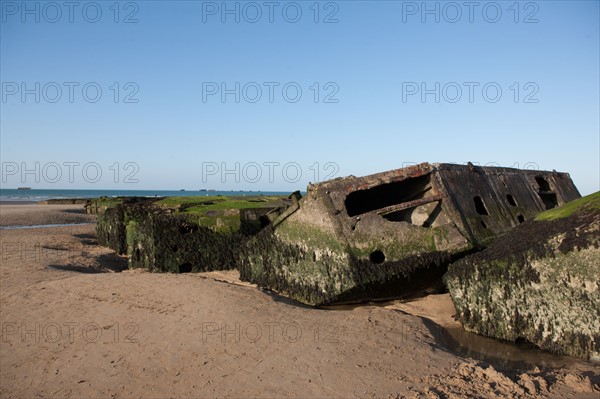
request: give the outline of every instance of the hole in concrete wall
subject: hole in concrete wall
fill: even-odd
[[[192,264],[190,263],[184,263],[179,266],[179,273],[188,273],[192,271]]]
[[[548,181],[541,176],[536,176],[535,179],[538,185],[538,195],[542,200],[546,210],[554,208],[558,206],[558,202],[556,194],[552,190]]]
[[[486,224],[483,220],[481,221],[480,222],[483,228],[487,229],[487,225]]]
[[[379,185],[369,189],[356,191],[351,193],[346,197],[345,204],[346,210],[349,216],[354,216],[369,212],[389,206],[423,198],[428,190],[431,188],[430,183],[430,175],[427,174],[422,176],[411,178],[396,182]]]
[[[270,219],[265,215],[262,216],[261,215],[259,219],[261,227],[262,228],[263,228],[267,226],[271,223]]]
[[[550,194],[539,194],[539,195],[543,201],[546,209],[550,209],[554,208],[558,206],[558,202],[556,194],[552,193]]]
[[[523,215],[519,215],[517,216],[519,223],[523,223],[525,220],[525,219]]]
[[[512,206],[517,206],[517,204],[514,198],[511,194],[507,194],[507,199],[508,203]]]
[[[380,264],[384,262],[385,260],[385,256],[381,250],[376,250],[372,252],[369,257],[370,261],[376,264]]]
[[[539,192],[551,191],[550,185],[548,181],[541,176],[536,176],[535,179],[539,187]]]
[[[481,197],[477,196],[476,195],[473,199],[474,201],[476,210],[478,214],[483,215],[489,215],[489,214]]]

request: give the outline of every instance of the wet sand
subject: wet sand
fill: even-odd
[[[85,214],[83,210],[83,206],[63,205],[40,205],[33,203],[25,205],[12,203],[8,204],[4,202],[0,204],[0,226],[7,226],[22,225],[27,226],[49,224],[63,224],[78,223],[95,222],[95,216]]]
[[[482,357],[485,347],[494,347],[493,341],[475,341],[468,351],[461,351],[462,338],[452,317],[454,309],[448,295],[431,296],[415,301],[323,309],[308,308],[239,281],[236,271],[175,275],[128,271],[126,260],[97,245],[93,224],[64,227],[0,230],[0,319],[3,329],[0,350],[0,396],[8,398],[35,397],[154,397],[334,397],[421,398],[508,397],[597,398],[600,393],[600,366],[566,357],[555,357],[556,362],[545,361],[549,357],[523,353],[510,344],[511,352]],[[0,226],[89,222],[94,216],[83,215],[81,205],[0,205]],[[523,356],[526,361],[506,362]]]

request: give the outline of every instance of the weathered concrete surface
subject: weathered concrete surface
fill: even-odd
[[[86,213],[98,214],[97,221],[96,231],[99,243],[114,250],[119,254],[123,255],[127,253],[126,227],[128,222],[144,216],[146,214],[151,211],[153,204],[159,199],[150,199],[139,197],[129,197],[131,198],[111,199],[103,199],[91,200],[86,206]]]
[[[309,186],[305,197],[275,220],[272,228],[264,231],[248,243],[240,264],[241,278],[287,295],[311,305],[360,300],[409,296],[434,290],[438,287],[450,261],[490,242],[498,235],[506,232],[544,210],[577,198],[579,194],[568,174],[563,173],[443,164],[425,164],[410,167],[359,178],[352,176]]]
[[[71,205],[87,204],[89,200],[84,198],[71,198],[67,199],[50,199],[36,202],[39,204],[42,205]]]
[[[277,215],[277,209],[285,207],[288,200],[282,197],[257,196],[253,197],[204,197],[126,198],[94,201],[90,207],[98,210],[97,236],[101,245],[107,246],[121,254],[128,254],[129,268],[142,268],[158,272],[192,272],[233,269],[237,266],[237,253],[241,243],[249,236],[255,234],[270,222],[271,214]]]
[[[138,199],[142,201],[148,199],[144,197],[101,197],[97,198],[89,199],[85,202],[84,208],[86,214],[102,214],[110,207],[116,206],[124,202],[132,200],[134,198]]]
[[[510,341],[526,340],[550,352],[600,359],[600,192],[572,202],[562,207],[540,214],[536,220],[527,222],[494,243],[483,251],[465,258],[451,265],[445,279],[457,311],[458,316],[465,329],[487,336]]]
[[[181,214],[171,214],[163,212],[148,212],[132,220],[126,224],[127,251],[129,262],[129,269],[142,268],[155,272],[170,272],[174,273],[195,272],[232,269],[236,267],[236,250],[244,236],[238,231],[226,233],[217,231],[199,224],[196,216]]]

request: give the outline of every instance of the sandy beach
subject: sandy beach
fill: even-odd
[[[127,270],[127,260],[96,244],[94,217],[84,214],[81,205],[0,205],[0,227],[76,223],[80,225],[44,228],[0,229],[0,317],[2,328],[0,355],[0,396],[4,398],[43,397],[70,398],[261,397],[303,397],[450,398],[509,397],[596,398],[600,395],[600,366],[572,358],[549,355],[463,334],[453,317],[454,308],[447,294],[430,296],[414,301],[312,309],[239,281],[236,271],[189,274],[157,274]]]

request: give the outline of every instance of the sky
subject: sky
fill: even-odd
[[[238,1],[1,1],[0,52],[0,148],[3,188],[118,189],[198,189],[283,191],[304,190],[307,184],[349,175],[361,176],[422,162],[451,162],[568,172],[583,195],[600,190],[599,1],[439,1]]]

